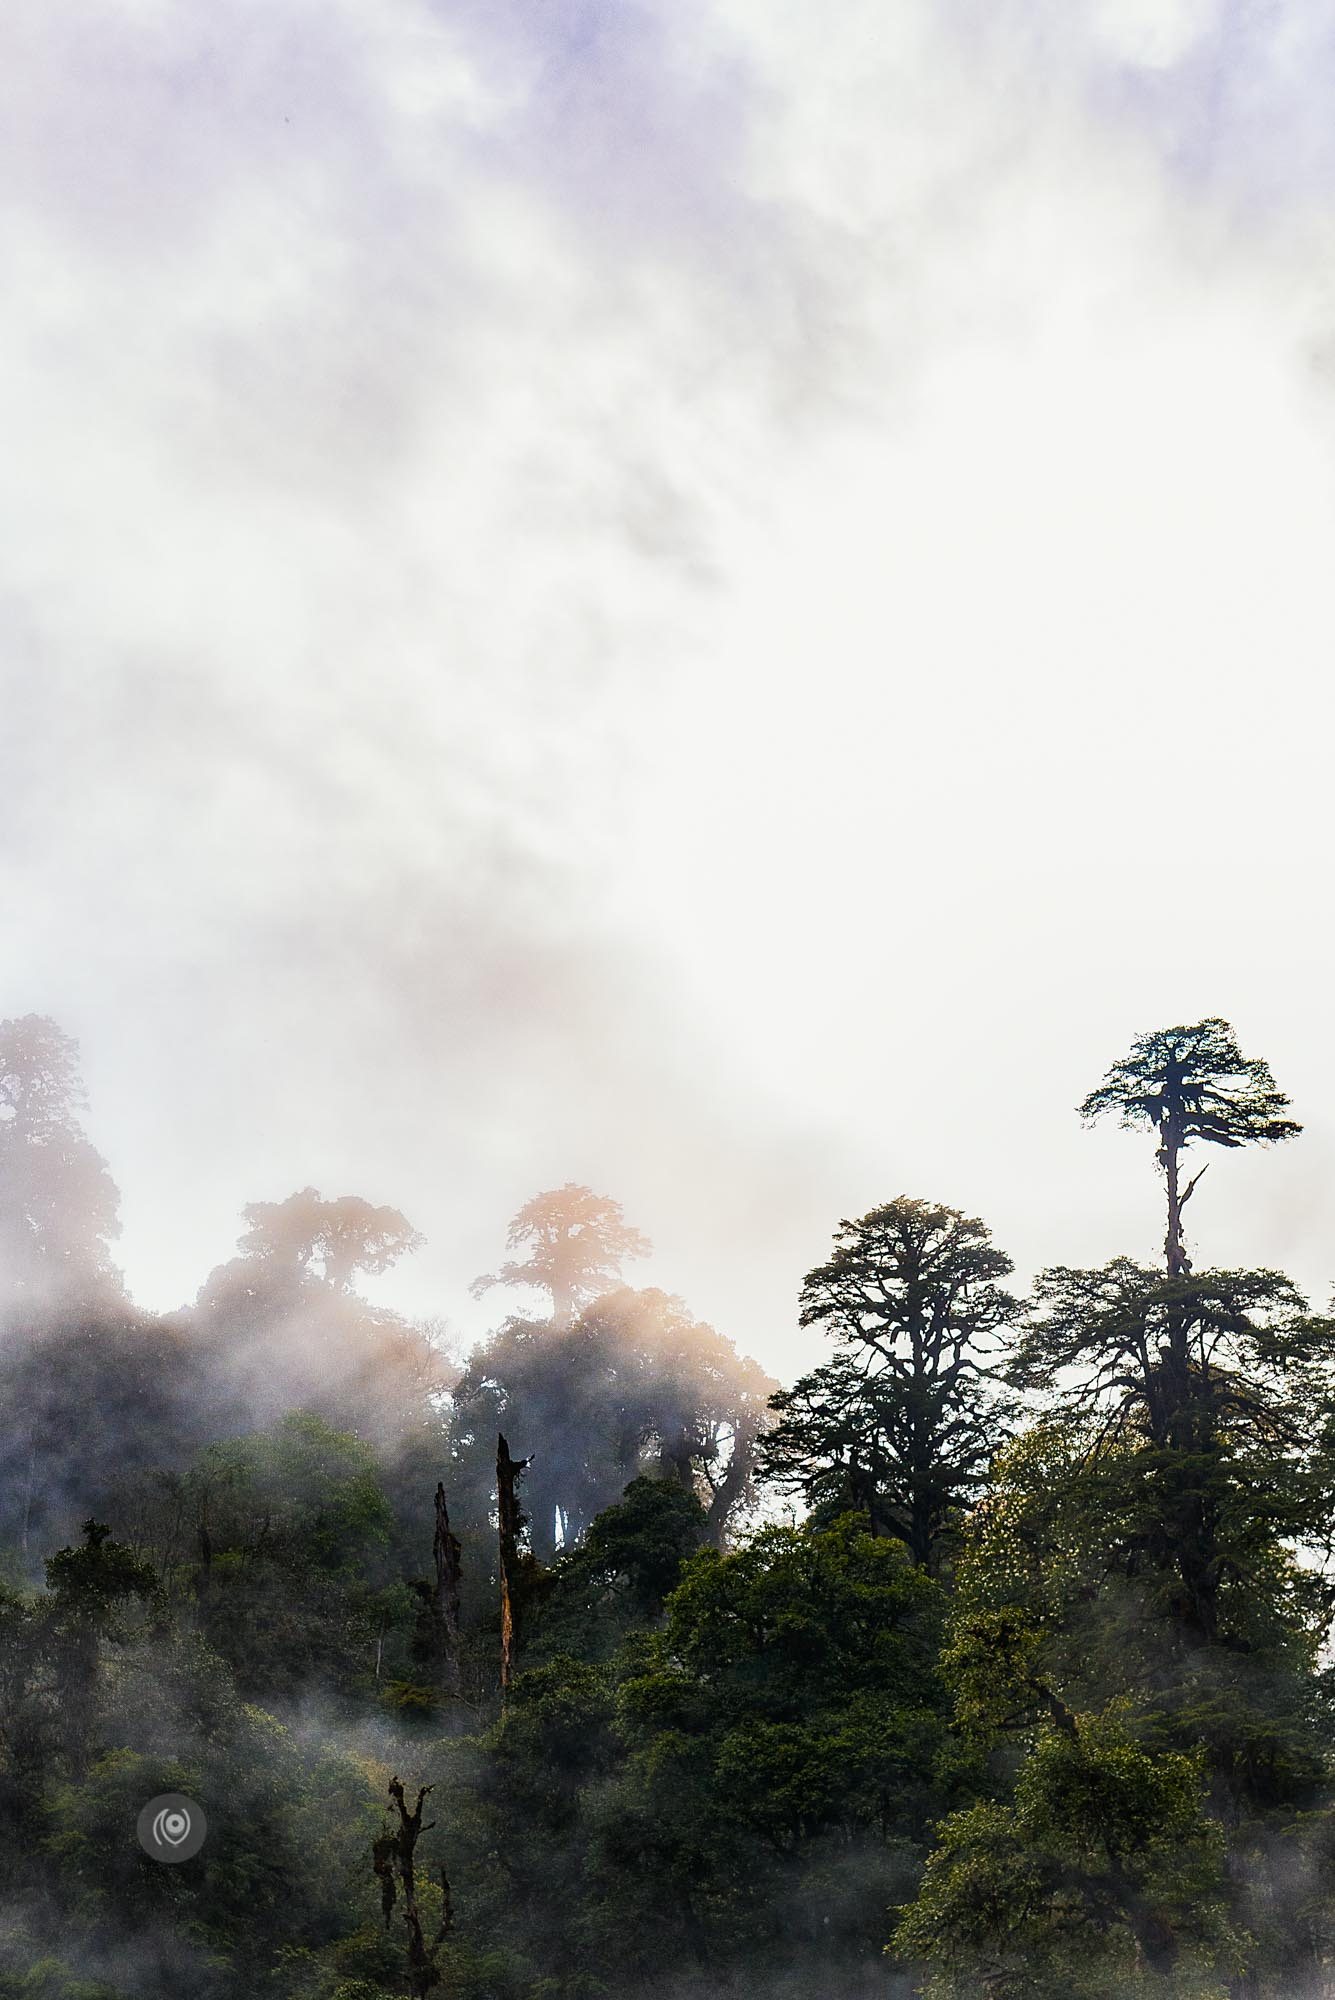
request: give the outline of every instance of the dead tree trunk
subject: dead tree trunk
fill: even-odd
[[[438,1951],[454,1925],[450,1888],[443,1866],[439,1871],[442,1898],[441,1919],[433,1936],[428,1940],[422,1922],[416,1893],[415,1848],[422,1833],[431,1830],[435,1822],[422,1826],[423,1806],[433,1787],[420,1788],[413,1811],[408,1810],[403,1786],[396,1775],[388,1789],[398,1813],[399,1827],[388,1826],[373,1844],[373,1867],[381,1888],[381,1908],[387,1930],[401,1889],[404,1920],[408,1935],[408,1966],[411,1992],[415,2000],[422,2000],[443,1982]]]
[[[1157,1157],[1166,1177],[1168,1221],[1165,1248],[1169,1278],[1189,1277],[1193,1266],[1186,1252],[1183,1224],[1183,1211],[1205,1170],[1204,1166],[1190,1179],[1184,1189],[1180,1185],[1180,1155],[1185,1142],[1182,1112],[1180,1108],[1180,1076],[1170,1064],[1169,1086],[1177,1090],[1179,1103],[1165,1108],[1159,1127],[1160,1145]]]
[[[433,1545],[435,1580],[431,1603],[432,1643],[442,1683],[450,1694],[457,1696],[461,1689],[460,1630],[460,1590],[461,1546],[451,1530],[443,1485],[438,1483],[435,1496],[435,1531]]]
[[[520,1538],[526,1522],[517,1495],[517,1482],[530,1460],[512,1460],[505,1436],[499,1434],[497,1456],[497,1492],[499,1535],[499,1570],[501,1605],[501,1686],[503,1696],[513,1681],[518,1639],[518,1592],[520,1565]]]

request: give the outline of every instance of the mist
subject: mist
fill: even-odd
[[[820,1255],[828,1221],[903,1185],[990,1215],[1027,1269],[1043,1257],[1021,1184],[1085,1255],[1070,1174],[1096,1172],[1130,1250],[1145,1242],[1132,1179],[1109,1144],[1095,1163],[1070,1114],[1111,1042],[1219,1004],[1276,1055],[1327,1159],[1331,1067],[1309,1003],[1329,972],[1317,908],[1328,604],[1325,30],[1313,7],[1268,24],[1224,6],[849,10],[836,38],[799,9],[442,8],[378,8],[13,7],[7,20],[5,680],[14,756],[2,813],[13,1011],[51,1012],[82,1041],[102,1141],[122,1181],[129,1288],[153,1310],[175,1308],[228,1252],[241,1205],[287,1187],[360,1188],[413,1214],[428,1241],[388,1284],[399,1309],[485,1328],[460,1291],[486,1258],[495,1218],[567,1177],[616,1189],[655,1236],[665,1278],[774,1367],[810,1358],[792,1326],[793,1275]],[[1289,1162],[1264,1191],[1232,1175],[1229,1225],[1324,1295],[1330,1264]],[[1228,930],[1234,910],[1284,949],[1287,1005]],[[814,926],[847,944],[833,978],[806,945]]]
[[[0,1914],[0,1985],[42,1977],[53,2000],[190,1990],[343,2000],[405,1990],[401,1910],[378,1932],[371,1855],[391,1775],[441,1787],[443,1844],[423,1879],[448,1990],[471,2000],[585,2000],[583,1956],[624,2000],[791,1994],[978,1993],[988,1950],[1016,1995],[1244,1990],[1326,1979],[1325,1605],[1335,1060],[1327,1019],[1332,486],[1335,31],[1315,0],[904,0],[774,8],[760,0],[228,0],[10,0],[0,31],[0,689],[7,726],[0,845],[8,947],[0,1030],[0,1830],[17,1884]],[[1177,1235],[1147,1134],[1075,1112],[1120,1050],[1222,1020],[1245,1078],[1263,1055],[1303,1130],[1293,1143],[1217,1145]],[[951,1459],[957,1380],[918,1322],[815,1313],[844,1232],[869,1231],[892,1298],[928,1211],[976,1221],[1015,1294],[974,1458]],[[206,1888],[131,1846],[132,1802],[186,1780],[249,1803]],[[1076,1869],[1067,1798],[1132,1773],[1143,1818]],[[1209,1313],[1240,1380],[1265,1382],[1194,1439],[1214,1484],[1190,1486],[1180,1398],[1219,1394]],[[543,1228],[572,1256],[574,1203],[652,1246],[550,1276]],[[795,1382],[811,1415],[780,1493],[766,1442]],[[1012,1928],[980,1943],[953,1898],[974,1869]],[[1125,1356],[1106,1291],[1113,1268],[1157,1341]],[[942,1546],[902,1561],[912,1462]],[[496,1436],[522,1465],[517,1542],[503,1548]],[[1073,1938],[1006,1900],[1017,1880],[1082,1913]],[[1138,1386],[1105,1408],[1095,1332]],[[479,1290],[518,1226],[519,1284]],[[1055,1333],[1051,1271],[1086,1289]],[[437,1488],[462,1554],[457,1621]],[[1033,1564],[992,1539],[999,1519],[1021,1520]]]

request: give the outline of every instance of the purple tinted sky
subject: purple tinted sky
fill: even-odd
[[[1167,168],[1189,187],[1225,192],[1245,209],[1272,211],[1279,205],[1326,200],[1335,190],[1335,16],[1314,0],[1074,0],[1022,0],[998,7],[983,0],[948,0],[962,43],[998,55],[1019,45],[1054,84],[1078,79],[1095,114],[1137,126],[1151,140]]]

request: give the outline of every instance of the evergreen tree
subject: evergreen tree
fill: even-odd
[[[1183,1188],[1180,1169],[1182,1152],[1195,1141],[1235,1149],[1247,1143],[1276,1143],[1297,1135],[1302,1127],[1283,1115],[1289,1106],[1264,1060],[1243,1058],[1233,1028],[1217,1016],[1188,1027],[1172,1027],[1141,1036],[1081,1104],[1080,1113],[1087,1122],[1114,1113],[1126,1128],[1151,1127],[1157,1135],[1156,1161],[1165,1177],[1167,1200],[1166,1260],[1169,1277],[1180,1277],[1190,1271],[1183,1235],[1182,1212],[1204,1172],[1204,1166]]]
[[[951,1208],[903,1197],[840,1226],[832,1258],[806,1275],[801,1294],[801,1325],[821,1325],[839,1345],[836,1358],[772,1399],[778,1422],[761,1443],[762,1476],[783,1490],[798,1491],[825,1519],[848,1507],[866,1513],[873,1529],[902,1539],[916,1564],[937,1569],[962,1511],[983,1481],[990,1458],[1005,1434],[1009,1405],[998,1384],[999,1336],[1017,1317],[1018,1302],[999,1284],[1014,1268],[981,1222]]]
[[[1332,1490],[1327,1442],[1335,1332],[1277,1272],[1193,1271],[1182,1244],[1179,1152],[1194,1139],[1231,1146],[1295,1133],[1265,1065],[1244,1060],[1224,1022],[1144,1037],[1083,1107],[1154,1125],[1170,1200],[1165,1273],[1119,1258],[1101,1269],[1044,1272],[1009,1372],[1015,1386],[1044,1397],[1045,1413],[1000,1462],[994,1491],[975,1512],[959,1567],[944,1662],[961,1724],[990,1756],[1000,1793],[950,1824],[896,1942],[938,1966],[940,1992],[1051,1992],[1294,1993],[1310,1971],[1315,1943],[1290,1852],[1326,1796],[1331,1738],[1315,1674],[1332,1604],[1324,1579],[1299,1557],[1301,1545],[1325,1534]],[[1130,1838],[1130,1809],[1149,1814]]]
[[[1053,1269],[1041,1275],[1034,1294],[1038,1313],[1020,1337],[1011,1372],[1016,1385],[1058,1398],[1067,1412],[1088,1417],[1086,1463],[1126,1472],[1115,1533],[1120,1545],[1158,1584],[1185,1633],[1198,1643],[1232,1642],[1245,1629],[1259,1573],[1269,1572],[1277,1542],[1295,1543],[1321,1533],[1329,1503],[1329,1468],[1322,1442],[1335,1323],[1312,1317],[1296,1288],[1277,1272],[1207,1272],[1173,1280],[1121,1258],[1100,1270]]]

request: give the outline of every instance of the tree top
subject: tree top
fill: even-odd
[[[1279,1090],[1265,1060],[1244,1058],[1232,1025],[1218,1017],[1208,1017],[1194,1024],[1173,1026],[1138,1036],[1128,1054],[1112,1066],[1100,1084],[1084,1099],[1078,1111],[1086,1123],[1115,1112],[1123,1126],[1172,1127],[1176,1143],[1183,1144],[1194,1138],[1233,1148],[1252,1141],[1272,1143],[1296,1136],[1303,1128],[1285,1115],[1291,1101]]]

